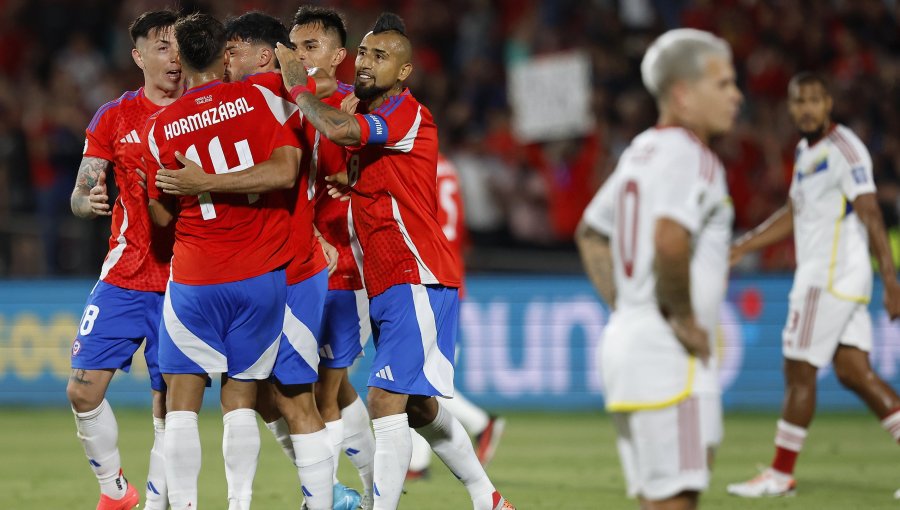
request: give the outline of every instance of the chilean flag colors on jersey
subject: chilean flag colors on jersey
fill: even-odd
[[[300,147],[295,133],[285,125],[298,108],[281,97],[280,87],[252,82],[223,83],[217,80],[188,90],[180,99],[151,118],[143,137],[148,183],[154,183],[158,167],[176,169],[181,166],[174,157],[174,151],[181,152],[209,172],[223,173],[241,170],[269,159],[274,150],[282,146]],[[258,195],[206,193],[197,196],[179,197],[172,271],[173,282],[195,285],[208,285],[242,280],[258,276],[284,266],[291,260],[295,252],[289,213],[283,191]],[[151,184],[148,188],[150,198],[164,200],[159,189]]]
[[[112,222],[109,243],[110,250],[105,258],[99,279],[113,285],[131,290],[164,292],[169,275],[169,262],[171,258],[172,236],[170,229],[157,229],[152,226],[148,215],[146,194],[141,186],[141,179],[135,170],[142,168],[142,132],[148,118],[161,108],[147,99],[142,89],[127,92],[117,99],[100,107],[86,130],[84,156],[103,159],[112,163],[115,182],[119,190],[119,195],[112,207]]]
[[[402,93],[389,99],[371,113],[355,115],[361,127],[361,144],[357,147],[348,147],[348,176],[355,191],[351,199],[352,224],[361,246],[363,262],[363,275],[369,296],[374,297],[396,284],[437,284],[458,289],[461,283],[457,256],[450,247],[437,218],[436,172],[438,153],[437,130],[429,110],[420,104],[406,88]]]

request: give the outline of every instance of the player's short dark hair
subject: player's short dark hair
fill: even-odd
[[[391,31],[397,32],[406,37],[406,28],[403,19],[397,14],[389,12],[384,12],[378,17],[371,31],[375,34]]]
[[[133,21],[129,27],[129,32],[132,40],[135,45],[138,38],[147,38],[151,31],[163,29],[174,25],[178,19],[178,14],[171,10],[166,9],[162,10],[145,12],[140,15]]]
[[[336,10],[331,8],[305,5],[302,5],[295,14],[293,20],[293,27],[311,24],[321,24],[323,28],[326,32],[330,31],[337,34],[342,47],[346,46],[347,38],[347,32],[345,18]]]
[[[182,62],[191,68],[198,71],[207,69],[217,58],[223,55],[226,42],[224,27],[221,22],[208,14],[194,13],[179,19],[174,26],[175,36]]]
[[[289,31],[280,20],[270,15],[257,11],[251,11],[240,16],[227,19],[224,26],[226,40],[238,40],[253,44],[258,43],[263,43],[274,49],[279,42],[287,46],[292,46],[290,42]]]
[[[796,73],[790,80],[788,87],[789,90],[795,87],[798,87],[804,85],[818,84],[822,87],[826,94],[830,95],[830,88],[827,79],[822,75],[818,73],[807,71]]]

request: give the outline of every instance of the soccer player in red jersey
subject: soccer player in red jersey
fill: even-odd
[[[312,385],[317,381],[318,353],[329,275],[322,249],[335,250],[318,235],[314,235],[313,204],[315,170],[322,166],[311,163],[321,154],[312,136],[304,136],[300,168],[282,172],[277,166],[262,165],[246,171],[219,175],[208,174],[191,162],[183,159],[186,168],[174,171],[161,170],[157,175],[157,184],[166,193],[194,195],[207,192],[246,193],[278,190],[290,182],[297,182],[286,194],[294,214],[292,232],[297,242],[297,253],[287,269],[288,285],[284,336],[273,372],[274,393],[269,385],[260,385],[256,408],[288,456],[298,467],[305,493],[318,494],[333,486],[336,467],[326,466],[320,462],[324,457],[336,457],[329,429],[320,417]],[[257,11],[226,21],[227,50],[229,57],[225,73],[229,81],[265,82],[283,90],[281,77],[276,73],[274,50],[276,42],[289,43],[289,33],[277,18]],[[359,508],[361,496],[355,491],[335,482],[333,490],[335,508],[339,510]],[[319,508],[320,502],[307,496],[306,507]],[[291,124],[292,129],[303,132],[295,115]],[[323,97],[331,95],[323,87]],[[286,90],[283,95],[292,106]],[[336,443],[339,451],[341,436]]]
[[[165,386],[157,364],[158,329],[171,254],[171,233],[151,229],[141,174],[141,131],[151,114],[174,101],[182,94],[181,70],[172,31],[177,15],[170,11],[152,11],[140,15],[128,28],[135,46],[132,53],[135,64],[143,70],[144,86],[102,106],[96,113],[86,131],[85,149],[71,200],[72,213],[82,218],[112,215],[110,250],[103,264],[98,282],[89,296],[71,354],[72,374],[67,385],[67,395],[73,409],[79,438],[100,485],[101,494],[97,510],[131,509],[139,503],[138,492],[124,479],[117,445],[118,431],[116,419],[104,395],[116,369],[129,370],[134,353],[146,338],[144,353],[150,374],[153,402],[154,442],[150,457],[145,508],[153,510],[165,509],[167,505],[163,454],[165,403]],[[111,209],[108,201],[106,178],[111,165],[120,194]]]
[[[458,319],[458,288],[461,283],[456,259],[436,219],[437,130],[430,113],[402,84],[411,72],[411,45],[400,17],[387,13],[379,17],[372,32],[366,35],[359,47],[356,63],[355,93],[368,113],[352,115],[321,102],[305,87],[307,71],[297,55],[280,44],[276,50],[285,82],[306,118],[320,133],[348,150],[346,177],[332,176],[332,181],[352,185],[350,216],[361,246],[364,278],[369,297],[376,352],[369,380],[369,405],[375,432],[374,509],[396,509],[410,458],[410,424],[416,428],[469,491],[475,510],[513,508],[494,488],[483,469],[461,424],[438,405],[435,396],[453,397],[453,355]]]
[[[286,267],[296,254],[289,213],[284,193],[236,194],[205,193],[171,199],[154,185],[148,186],[151,216],[156,224],[164,226],[175,220],[175,240],[171,280],[166,291],[160,335],[159,363],[169,387],[165,454],[169,500],[173,510],[197,507],[197,484],[200,467],[200,445],[197,419],[208,374],[224,372],[221,401],[224,418],[223,454],[228,471],[228,497],[230,510],[249,509],[260,444],[254,408],[258,381],[269,378],[278,355],[286,305]],[[299,162],[299,142],[287,123],[297,110],[278,96],[281,87],[274,83],[221,83],[226,61],[224,26],[209,15],[195,14],[180,19],[174,27],[187,87],[184,96],[151,118],[143,135],[145,167],[152,184],[159,168],[179,168],[176,152],[218,173],[238,172],[260,161],[271,160],[286,170],[295,172]],[[329,508],[332,493],[317,494]],[[331,455],[321,461],[330,469]]]

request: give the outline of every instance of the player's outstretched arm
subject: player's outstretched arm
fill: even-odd
[[[334,143],[342,146],[359,145],[361,141],[361,132],[359,123],[353,115],[327,105],[323,103],[308,89],[304,89],[308,78],[307,70],[296,54],[285,46],[278,42],[275,52],[279,61],[285,86],[291,93],[307,120],[321,133]]]
[[[654,261],[654,268],[656,276],[656,297],[662,315],[667,319],[679,341],[689,353],[704,360],[708,358],[710,349],[707,332],[698,325],[693,314],[690,291],[691,233],[680,224],[668,218],[662,218],[656,221],[654,237],[655,256]]]
[[[594,287],[604,301],[611,309],[615,309],[616,291],[613,270],[612,254],[608,236],[588,226],[585,222],[580,221],[575,235],[575,239],[585,271]]]
[[[730,262],[733,267],[748,253],[758,250],[775,243],[787,237],[793,233],[793,210],[792,205],[789,201],[787,204],[774,213],[762,223],[738,239],[732,246],[730,257]]]
[[[70,200],[71,209],[76,216],[88,219],[100,216],[110,216],[111,212],[105,179],[110,162],[101,158],[91,157],[84,157],[80,164],[75,185]]]
[[[274,150],[268,160],[240,171],[217,174],[206,173],[199,165],[179,152],[174,153],[176,158],[184,167],[180,169],[172,170],[160,168],[156,175],[155,183],[164,193],[172,195],[197,195],[208,192],[231,193],[263,193],[275,190],[293,188],[298,175],[301,153],[300,149],[289,146],[283,146]]]
[[[853,208],[861,222],[865,225],[868,234],[870,250],[878,264],[880,276],[884,285],[884,302],[886,310],[892,320],[900,317],[900,286],[896,279],[896,273],[893,263],[892,253],[885,229],[881,212],[874,193],[864,193],[856,197],[852,203]]]

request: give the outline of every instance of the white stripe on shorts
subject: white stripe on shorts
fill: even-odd
[[[271,375],[279,350],[281,332],[269,347],[262,353],[256,362],[242,372],[231,377],[234,379],[251,380],[259,380],[268,378]]]
[[[170,294],[167,290],[164,298],[163,319],[166,330],[178,349],[193,362],[200,366],[206,374],[227,372],[227,359],[225,355],[219,352],[205,342],[188,329],[177,316],[172,305]]]
[[[435,316],[430,304],[427,288],[421,285],[410,284],[414,305],[421,335],[423,350],[425,356],[423,370],[425,377],[434,388],[443,396],[452,397],[454,392],[454,369],[452,364],[439,349],[437,341],[437,330]]]
[[[294,349],[311,368],[317,373],[319,362],[318,345],[317,341],[309,328],[293,314],[288,305],[285,305],[285,309],[283,330],[286,338]]]
[[[359,324],[359,345],[364,348],[370,337],[372,332],[371,323],[369,315],[369,298],[365,289],[353,291],[355,296],[356,304],[356,309],[358,314]]]

